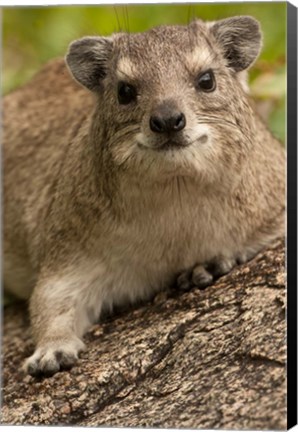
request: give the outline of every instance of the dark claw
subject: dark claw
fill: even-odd
[[[192,282],[192,272],[190,271],[184,271],[186,272],[182,272],[178,277],[176,283],[177,288],[182,291],[187,291],[191,289],[193,287]]]
[[[59,371],[59,365],[58,367],[53,365],[52,366],[48,365],[45,367],[41,367],[39,362],[37,362],[33,365],[28,366],[28,373],[32,376],[36,378],[47,377],[49,377],[53,375],[57,372]]]
[[[77,357],[71,354],[66,354],[66,353],[62,351],[58,351],[54,353],[57,361],[60,366],[60,370],[67,370],[71,368],[75,363],[77,359]]]
[[[200,289],[204,289],[208,286],[212,284],[213,280],[212,275],[202,266],[200,265],[195,267],[191,270],[185,271],[180,274],[177,279],[176,284],[177,289],[183,291],[187,291],[195,287]]]
[[[193,269],[182,272],[177,278],[176,284],[176,288],[182,291],[187,291],[192,288],[196,287],[202,290],[211,285],[218,278],[223,275],[227,274],[236,264],[236,260],[234,259],[225,258],[220,256],[215,258],[206,264],[204,265],[196,265]]]
[[[193,269],[192,275],[192,279],[194,286],[198,287],[200,289],[204,289],[208,286],[210,286],[213,282],[213,278],[212,274],[207,271],[203,266],[198,266]]]

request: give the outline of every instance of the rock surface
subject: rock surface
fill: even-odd
[[[284,241],[278,241],[250,262],[237,268],[204,291],[194,290],[184,293],[178,293],[174,291],[161,293],[151,302],[106,319],[101,325],[96,325],[86,334],[87,351],[83,353],[78,363],[71,371],[61,372],[50,378],[36,379],[22,374],[21,365],[25,357],[32,353],[33,347],[28,326],[27,305],[23,303],[8,306],[4,312],[2,398],[2,424],[27,425],[65,425],[186,428],[259,429],[286,429],[286,403],[285,284],[285,268]]]

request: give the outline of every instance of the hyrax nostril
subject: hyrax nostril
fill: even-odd
[[[150,129],[154,132],[160,133],[165,132],[166,128],[166,126],[164,121],[162,118],[155,116],[151,116],[150,119]]]
[[[173,128],[175,131],[179,131],[183,129],[185,127],[186,123],[185,115],[182,113],[181,113],[176,117],[175,122]]]
[[[185,115],[182,113],[176,113],[169,116],[154,115],[150,117],[150,129],[154,132],[158,133],[175,132],[179,132],[185,127],[186,123]]]

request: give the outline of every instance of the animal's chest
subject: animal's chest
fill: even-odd
[[[165,202],[158,201],[140,212],[136,212],[136,217],[120,227],[114,243],[116,255],[129,262],[132,267],[139,267],[153,271],[167,272],[178,271],[192,266],[197,262],[203,262],[211,258],[225,248],[228,241],[229,224],[226,217],[224,207],[220,201],[211,201],[195,195],[185,197],[175,196]]]
[[[227,237],[229,229],[228,220],[220,202],[210,202],[194,195],[187,199],[181,197],[163,202],[157,200],[152,206],[132,208],[129,218],[117,226],[102,245],[100,253],[107,275],[106,304],[115,303],[119,304],[140,298],[144,299],[149,297],[155,292],[173,283],[178,273],[193,266],[198,263],[207,261],[231,246]]]

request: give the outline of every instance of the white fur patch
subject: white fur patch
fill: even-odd
[[[145,134],[142,132],[141,132],[136,135],[136,139],[137,143],[144,147],[151,148],[152,148],[151,141],[149,137]]]
[[[205,69],[210,67],[212,63],[213,57],[212,53],[210,51],[207,47],[197,47],[187,56],[186,61],[189,63],[190,67],[196,67],[194,68],[200,67]]]
[[[135,66],[130,60],[130,59],[126,57],[122,57],[119,61],[117,67],[117,77],[121,80],[126,81],[126,80],[135,78],[137,72]]]
[[[189,142],[194,145],[199,144],[207,144],[207,141],[210,146],[211,136],[211,132],[210,127],[206,124],[198,124],[194,126],[187,128],[187,129],[184,133],[184,135]]]
[[[250,89],[248,83],[248,72],[246,70],[238,72],[236,76],[243,89],[245,93],[249,94],[250,93]]]

